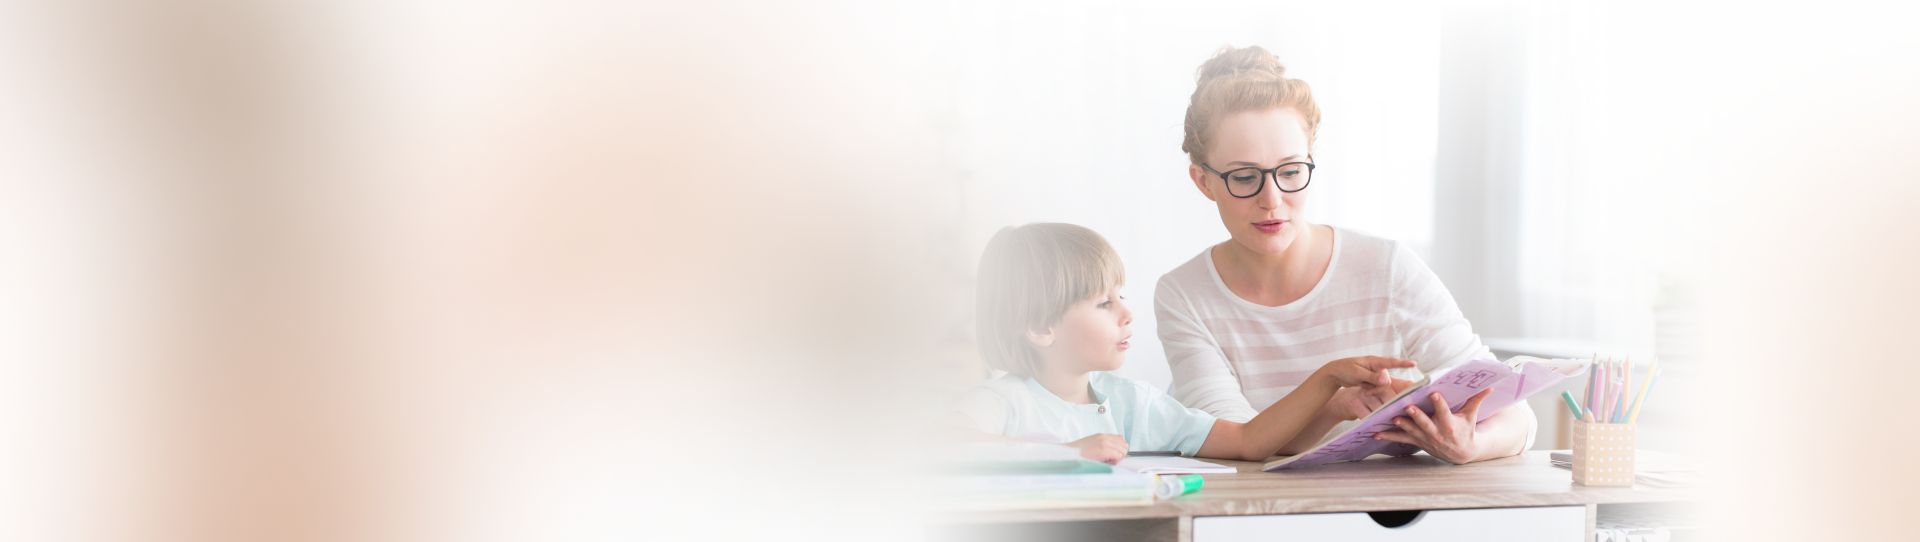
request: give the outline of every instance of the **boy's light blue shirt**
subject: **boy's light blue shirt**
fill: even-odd
[[[1094,404],[1072,404],[1053,394],[1034,379],[1010,374],[981,383],[962,397],[959,408],[977,430],[1017,438],[1059,443],[1071,442],[1091,435],[1105,433],[1122,435],[1131,451],[1177,451],[1186,457],[1195,455],[1209,434],[1216,418],[1203,411],[1186,407],[1166,393],[1143,383],[1103,372],[1092,372],[1089,379]]]

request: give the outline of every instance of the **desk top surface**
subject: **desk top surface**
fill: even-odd
[[[1147,505],[970,511],[948,516],[957,522],[1087,521],[1202,516],[1510,507],[1694,501],[1698,499],[1697,469],[1686,460],[1676,455],[1640,450],[1636,457],[1637,480],[1633,487],[1588,487],[1572,483],[1571,471],[1551,465],[1548,451],[1532,451],[1511,457],[1455,466],[1426,455],[1376,459],[1272,473],[1262,471],[1260,462],[1207,460],[1239,468],[1239,474],[1204,475],[1204,489],[1192,494]]]

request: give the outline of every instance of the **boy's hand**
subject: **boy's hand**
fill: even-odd
[[[1367,416],[1406,389],[1415,383],[1410,380],[1393,378],[1388,385],[1369,385],[1344,387],[1335,392],[1327,406],[1328,410],[1342,420],[1352,420]]]
[[[1116,464],[1127,456],[1128,448],[1124,439],[1120,435],[1110,434],[1096,434],[1072,442],[1067,445],[1078,449],[1081,456],[1087,459],[1109,464]]]
[[[1387,369],[1416,367],[1415,362],[1411,360],[1374,356],[1360,356],[1336,360],[1323,366],[1318,372],[1326,375],[1341,387],[1364,386],[1391,387],[1392,379],[1387,373]]]

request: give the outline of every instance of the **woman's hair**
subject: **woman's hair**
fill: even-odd
[[[976,289],[976,335],[983,358],[989,366],[1022,376],[1032,376],[1039,370],[1040,354],[1026,338],[1027,331],[1042,331],[1058,322],[1072,304],[1105,292],[1124,281],[1124,271],[1119,256],[1101,236],[1088,228],[1064,223],[1037,223],[1001,229],[989,242],[981,258]]]
[[[1204,161],[1211,142],[1213,124],[1222,117],[1239,112],[1285,107],[1293,108],[1303,119],[1310,149],[1316,135],[1320,113],[1307,82],[1287,78],[1284,67],[1275,55],[1258,46],[1223,48],[1199,68],[1196,88],[1191,96],[1185,119],[1185,133],[1181,148],[1195,165]]]

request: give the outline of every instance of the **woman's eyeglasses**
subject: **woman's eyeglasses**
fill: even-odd
[[[1204,163],[1199,164],[1208,171],[1222,178],[1226,185],[1230,194],[1237,198],[1250,198],[1258,194],[1266,185],[1265,179],[1270,175],[1277,189],[1284,193],[1291,193],[1304,190],[1310,182],[1315,163],[1309,162],[1288,162],[1270,169],[1263,169],[1251,166],[1233,169],[1223,173],[1218,171]]]

